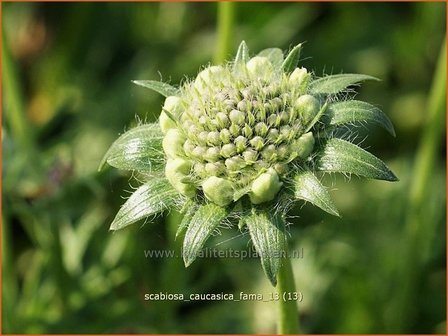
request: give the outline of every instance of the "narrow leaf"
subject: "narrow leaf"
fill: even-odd
[[[280,69],[281,66],[283,61],[283,53],[281,49],[277,48],[269,48],[261,51],[257,56],[265,57],[269,59],[275,69]]]
[[[179,90],[176,88],[166,83],[158,81],[150,80],[133,80],[132,82],[137,85],[150,89],[157,92],[166,97],[171,96],[175,96],[179,94]]]
[[[289,53],[286,57],[281,66],[284,72],[291,72],[297,67],[300,57],[301,50],[303,44],[301,43],[294,47]]]
[[[335,94],[340,92],[347,88],[348,86],[356,84],[362,81],[369,80],[380,80],[376,78],[368,75],[358,74],[339,74],[337,75],[332,75],[317,79],[310,84],[310,92],[313,94]]]
[[[332,200],[331,197],[325,188],[319,181],[313,173],[308,171],[302,171],[297,174],[294,179],[294,194],[296,198],[305,200],[309,202],[327,212],[335,216],[339,216],[337,209]]]
[[[189,224],[183,243],[183,257],[186,268],[196,259],[198,253],[214,230],[222,221],[227,216],[227,211],[223,208],[211,203],[209,204],[200,206],[195,213]]]
[[[275,286],[277,282],[277,274],[281,265],[283,257],[285,257],[286,249],[286,241],[285,224],[283,219],[280,215],[272,214],[265,210],[262,211],[253,209],[251,214],[246,217],[245,221],[248,227],[255,248],[261,259],[262,268],[269,279],[273,286]]]
[[[153,171],[161,167],[164,161],[162,146],[163,135],[158,124],[146,124],[132,129],[120,136],[111,146],[100,163],[99,170],[102,169],[106,162],[110,165],[116,168],[126,170],[149,171]]]
[[[233,71],[236,72],[244,66],[249,59],[249,50],[245,42],[246,41],[242,41],[239,46],[235,58],[233,67]]]
[[[177,198],[178,194],[165,178],[154,178],[140,187],[139,187],[123,205],[118,212],[110,227],[110,230],[119,230],[144,218],[150,216],[155,215],[174,205]]]
[[[183,217],[181,222],[176,232],[175,237],[176,238],[186,229],[187,229],[194,215],[197,210],[199,205],[189,198],[186,203],[182,212],[183,213]]]
[[[386,114],[385,114],[378,108],[366,102],[354,100],[332,103],[327,110],[326,114],[327,123],[330,125],[339,125],[349,123],[361,122],[365,121],[374,123],[387,130],[391,135],[395,136],[395,131],[391,121]]]
[[[304,133],[305,133],[309,132],[314,125],[319,121],[327,109],[328,105],[328,103],[325,103],[321,108],[319,111],[310,123],[306,128]]]
[[[369,178],[390,181],[398,181],[398,179],[390,169],[379,159],[370,153],[351,143],[337,138],[333,138],[328,140],[317,154],[316,165],[317,169],[321,171],[332,172],[351,173]]]

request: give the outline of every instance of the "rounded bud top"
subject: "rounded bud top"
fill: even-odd
[[[270,168],[267,172],[262,174],[255,179],[252,183],[252,188],[249,196],[253,204],[258,204],[273,200],[282,186],[282,183],[279,178],[277,173],[274,169]]]
[[[217,78],[222,75],[225,71],[225,69],[221,66],[211,66],[201,71],[197,76],[194,83],[194,87],[201,93],[205,92],[210,84]]]
[[[170,129],[172,129],[176,128],[176,123],[169,117],[168,117],[164,111],[162,111],[159,117],[159,124],[161,129],[164,134]]]
[[[296,68],[291,74],[289,78],[289,83],[293,88],[298,89],[302,92],[304,92],[307,85],[311,77],[306,68],[302,67],[303,68]]]
[[[196,189],[193,184],[189,183],[185,183],[185,180],[188,176],[190,172],[192,164],[191,161],[186,160],[178,158],[174,159],[168,159],[166,163],[165,170],[165,175],[168,180],[173,187],[180,193],[188,197],[194,197],[196,193]]]
[[[318,113],[320,109],[320,104],[318,100],[313,96],[309,95],[302,95],[297,99],[295,103],[295,107],[298,111],[298,113],[301,118],[304,125],[308,125],[314,118]]]
[[[172,114],[175,118],[179,117],[182,111],[181,100],[178,96],[168,96],[165,100],[163,107],[162,111],[159,117],[159,124],[164,135],[168,130],[176,127],[176,124],[163,110],[165,110]]]
[[[302,135],[296,142],[295,147],[297,151],[297,156],[300,158],[304,159],[308,157],[311,153],[314,147],[315,141],[312,131]]]
[[[233,200],[233,196],[234,192],[232,183],[226,179],[213,176],[211,176],[204,181],[202,185],[205,197],[212,202],[218,205],[223,207],[229,205]]]
[[[236,154],[237,150],[235,145],[230,143],[228,144],[223,145],[220,152],[223,157],[228,158]]]
[[[267,57],[257,56],[255,56],[248,61],[246,65],[249,75],[253,77],[266,80],[270,77],[273,72],[273,68],[272,64]]]
[[[172,128],[168,130],[163,139],[162,144],[163,149],[168,158],[172,158],[181,157],[185,155],[183,148],[186,138],[180,130]]]
[[[235,124],[240,125],[244,124],[245,120],[245,115],[243,112],[234,109],[230,111],[229,116],[230,120]]]

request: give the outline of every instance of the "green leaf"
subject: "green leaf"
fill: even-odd
[[[163,134],[160,129],[159,125],[154,123],[139,126],[132,129],[123,134],[114,142],[106,153],[101,162],[99,168],[100,171],[106,163],[116,168],[126,170],[135,170],[144,172],[157,170],[162,167],[164,160],[164,156],[162,146]]]
[[[306,128],[304,132],[305,133],[309,132],[314,125],[319,121],[327,109],[328,105],[328,103],[325,103],[321,108],[319,111],[310,123]]]
[[[249,229],[250,235],[256,250],[260,257],[263,270],[269,279],[273,286],[275,286],[277,282],[277,275],[283,259],[286,253],[286,241],[285,224],[283,218],[277,214],[271,214],[266,210],[260,210],[252,209],[251,214],[244,218]]]
[[[242,68],[246,63],[249,59],[249,50],[245,42],[246,41],[242,41],[239,46],[235,58],[233,67],[233,71],[236,72]]]
[[[199,252],[202,248],[206,241],[215,229],[227,215],[226,209],[211,203],[209,204],[200,206],[195,213],[189,224],[183,243],[183,257],[186,268],[195,260]]]
[[[339,216],[337,209],[332,200],[331,197],[325,188],[319,181],[313,173],[309,171],[302,171],[297,174],[294,178],[294,194],[296,198],[305,200],[309,202],[327,212],[335,216]]]
[[[186,203],[182,212],[183,213],[183,217],[181,222],[176,232],[175,237],[176,238],[188,227],[193,217],[199,206],[199,205],[189,198]]]
[[[378,81],[379,79],[368,75],[358,74],[340,74],[336,75],[332,75],[317,79],[310,84],[310,92],[313,94],[335,94],[340,92],[347,88],[348,86],[356,84],[362,81],[369,80],[374,80]]]
[[[395,131],[391,121],[386,114],[385,114],[378,108],[366,102],[354,100],[332,103],[325,114],[328,125],[339,125],[349,123],[361,122],[365,121],[374,123],[386,129],[391,135],[395,136]]]
[[[110,230],[119,230],[144,218],[150,216],[155,215],[174,205],[178,196],[177,192],[165,178],[152,178],[151,180],[137,189],[123,205],[118,212],[110,227]]]
[[[275,69],[280,69],[281,66],[283,61],[283,53],[281,49],[277,48],[269,48],[261,51],[257,56],[265,57],[269,59]]]
[[[150,80],[133,80],[132,82],[137,85],[150,89],[157,92],[166,97],[171,96],[176,96],[178,95],[180,91],[176,88],[166,83],[158,81]]]
[[[281,66],[284,72],[291,72],[297,67],[300,57],[301,50],[303,44],[301,43],[294,47],[289,53],[286,57]]]
[[[332,172],[351,173],[369,178],[390,181],[398,181],[398,179],[388,167],[379,159],[373,155],[357,146],[347,141],[335,138],[332,138],[327,141],[321,150],[317,153],[316,166],[319,171]]]

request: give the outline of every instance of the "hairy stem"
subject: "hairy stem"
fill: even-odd
[[[234,21],[234,8],[235,4],[232,2],[219,2],[218,5],[217,42],[214,60],[215,64],[221,63],[225,61],[229,53],[232,40]]]
[[[296,291],[291,261],[286,252],[287,256],[284,261],[279,271],[277,284],[279,297],[278,323],[277,328],[278,334],[297,334],[299,331],[298,313],[297,302],[294,300],[283,300],[288,298],[288,294],[284,293],[295,293]]]

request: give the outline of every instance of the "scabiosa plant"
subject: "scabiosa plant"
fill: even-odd
[[[365,102],[353,100],[350,87],[362,81],[377,79],[371,76],[356,74],[340,74],[317,78],[305,68],[297,67],[302,45],[297,45],[285,57],[279,48],[266,49],[250,59],[247,47],[243,40],[233,62],[220,66],[209,66],[202,70],[194,80],[185,82],[178,88],[156,81],[134,81],[139,85],[155,90],[166,97],[158,124],[144,124],[126,132],[115,141],[103,159],[102,167],[106,162],[116,168],[135,171],[144,177],[145,183],[134,192],[120,209],[111,226],[111,230],[121,229],[144,218],[151,217],[171,208],[178,208],[184,215],[176,235],[186,231],[183,243],[183,256],[186,267],[192,263],[208,238],[220,224],[235,225],[241,230],[247,230],[260,257],[263,269],[272,284],[276,285],[278,272],[285,255],[287,238],[285,217],[293,202],[305,200],[333,215],[339,214],[327,190],[320,182],[320,175],[324,173],[352,174],[380,180],[397,181],[396,177],[382,161],[349,141],[337,136],[339,127],[361,122],[370,122],[378,124],[394,135],[394,129],[388,117],[376,107]]]

